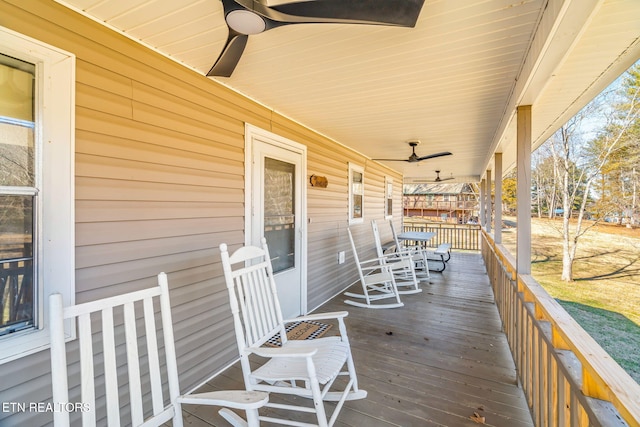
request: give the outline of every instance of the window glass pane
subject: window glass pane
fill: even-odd
[[[352,176],[352,191],[354,195],[363,193],[363,174],[359,172],[353,171]]]
[[[0,186],[35,186],[34,165],[34,90],[35,66],[31,64],[0,54]]]
[[[362,199],[363,199],[361,195],[354,194],[353,197],[353,208],[352,217],[355,218],[362,218]]]
[[[388,216],[392,216],[393,210],[393,186],[392,182],[387,182],[386,187],[386,196],[385,215]]]
[[[275,159],[265,158],[264,195],[264,221],[265,237],[269,247],[274,273],[295,267],[295,165]]]
[[[34,272],[33,253],[33,213],[34,201],[32,196],[1,195],[0,200],[0,335],[4,335],[18,330],[30,327],[34,324]]]
[[[363,218],[363,195],[364,191],[363,182],[363,173],[355,170],[351,169],[351,200],[352,204],[351,209],[351,219],[359,219]]]

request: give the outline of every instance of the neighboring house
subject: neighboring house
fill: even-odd
[[[17,113],[0,103],[0,116],[21,115],[19,121],[3,120],[2,130],[13,129],[19,142],[0,140],[10,150],[16,148],[32,176],[9,184],[19,189],[0,196],[0,209],[16,216],[10,258],[14,260],[15,287],[6,292],[20,292],[20,286],[31,286],[20,300],[22,314],[13,320],[3,314],[0,341],[0,402],[44,402],[51,398],[51,371],[48,344],[48,295],[54,291],[63,293],[66,303],[89,301],[155,285],[158,272],[165,271],[169,277],[181,388],[189,391],[229,365],[238,355],[218,247],[224,241],[234,250],[249,241],[249,233],[266,234],[302,258],[301,287],[286,310],[291,314],[311,311],[356,280],[346,230],[351,225],[362,244],[370,241],[370,220],[391,218],[401,226],[401,175],[265,107],[134,42],[112,30],[52,1],[31,0],[14,3],[0,1],[0,51],[5,54],[0,65],[8,73],[14,73],[16,103],[28,103]],[[51,413],[0,411],[0,425],[42,425],[51,421]],[[295,181],[293,203],[281,204],[283,198],[292,197],[285,184]],[[310,176],[326,178],[326,187],[312,185]],[[290,233],[293,221],[301,221],[303,233]],[[342,250],[347,254],[346,263],[337,263]],[[288,210],[272,210],[269,201]],[[25,155],[24,143],[36,148]],[[35,86],[35,103],[29,94]],[[292,261],[284,257],[283,269]],[[289,249],[289,236],[296,239]]]
[[[476,194],[470,184],[466,183],[431,183],[427,184],[404,184],[403,189],[403,197],[404,215],[408,217],[422,217],[426,219],[460,224],[477,221],[479,205]]]

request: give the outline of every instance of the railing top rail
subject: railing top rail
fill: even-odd
[[[519,290],[524,293],[525,300],[535,304],[537,312],[542,320],[548,321],[551,325],[554,337],[554,344],[558,349],[569,350],[573,352],[582,365],[583,382],[582,390],[585,395],[611,402],[630,426],[640,426],[640,386],[569,314],[531,275],[517,275]],[[513,257],[500,245],[496,245],[488,234],[483,230],[482,234],[504,264],[507,270],[515,271]]]

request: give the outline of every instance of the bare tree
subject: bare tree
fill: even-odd
[[[558,165],[549,143],[547,143],[538,148],[532,155],[532,178],[534,182],[535,195],[538,217],[542,217],[542,212],[547,211],[547,217],[551,219],[555,216],[555,209],[557,208],[559,196],[559,174]]]
[[[586,210],[594,182],[617,151],[628,136],[629,132],[638,121],[638,84],[631,85],[625,80],[623,101],[617,101],[613,104],[604,101],[610,100],[610,94],[606,93],[597,98],[558,130],[547,143],[552,154],[560,183],[560,193],[563,211],[562,220],[563,258],[562,281],[573,281],[573,266],[580,238],[595,222],[586,227],[584,222]],[[592,122],[594,117],[606,120],[606,124],[598,136],[587,144],[584,140],[585,130],[585,120]],[[574,215],[576,220],[572,221]]]

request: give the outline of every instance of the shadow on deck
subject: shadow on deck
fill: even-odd
[[[344,297],[339,295],[321,307],[317,312],[346,310],[350,313],[346,320],[360,385],[369,394],[366,399],[346,403],[335,425],[361,427],[408,426],[476,426],[481,425],[470,418],[476,414],[485,419],[484,425],[507,427],[533,426],[532,420],[522,391],[517,385],[515,368],[505,336],[502,332],[497,309],[480,254],[454,253],[444,273],[432,273],[431,283],[422,282],[423,293],[403,296],[404,308],[377,310],[352,307],[343,303]],[[193,426],[228,426],[211,408],[185,407],[185,421]],[[236,364],[208,383],[204,388],[217,389],[244,389],[240,367]]]

